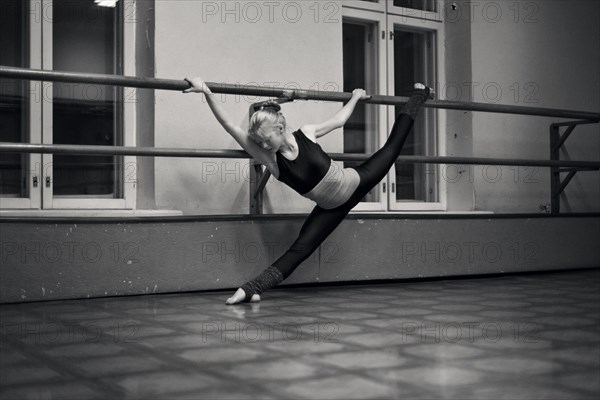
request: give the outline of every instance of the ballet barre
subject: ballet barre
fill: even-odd
[[[560,149],[573,130],[580,125],[600,122],[600,113],[547,108],[441,100],[429,100],[422,106],[427,108],[513,114],[571,119],[575,120],[550,124],[550,160],[430,156],[402,156],[397,159],[398,163],[489,165],[531,166],[551,168],[551,203],[552,214],[560,212],[560,195],[578,171],[600,171],[600,161],[560,161]],[[247,159],[251,156],[242,150],[209,150],[143,147],[37,144],[12,143],[0,142],[0,153],[38,153],[61,154],[168,157],[229,158]],[[66,72],[0,66],[0,78],[18,79],[57,82],[66,82],[152,89],[183,91],[191,86],[184,80],[138,77],[102,74]],[[206,82],[211,91],[218,94],[272,97],[286,101],[301,100],[311,100],[345,102],[351,98],[352,93],[222,83]],[[271,175],[256,163],[251,170],[251,186],[250,207],[251,213],[262,214],[262,191]],[[409,98],[401,96],[372,95],[360,102],[372,104],[402,106]],[[330,157],[336,161],[362,161],[368,158],[370,154],[356,154],[330,153]],[[560,175],[563,171],[568,173],[567,177],[561,181]],[[564,133],[560,133],[561,127],[568,127]]]
[[[184,80],[153,78],[148,78],[103,74],[64,72],[0,66],[0,77],[44,81],[82,83],[128,87],[182,91],[191,86]],[[430,108],[460,110],[499,113],[503,113],[589,120],[596,122],[600,121],[600,113],[534,107],[441,100],[429,100],[422,107]],[[213,93],[220,94],[287,98],[291,100],[314,100],[338,102],[345,102],[351,99],[352,93],[299,89],[291,89],[274,87],[221,83],[205,82]],[[401,96],[378,95],[374,94],[361,102],[372,104],[403,106],[409,98]]]

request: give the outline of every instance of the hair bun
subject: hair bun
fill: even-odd
[[[275,112],[279,112],[281,110],[281,106],[275,101],[271,100],[269,100],[260,105],[259,110],[267,110]]]

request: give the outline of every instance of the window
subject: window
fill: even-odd
[[[434,87],[443,77],[443,71],[439,70],[442,54],[437,44],[443,41],[443,24],[428,18],[438,9],[437,1],[390,0],[377,2],[353,1],[344,10],[343,38],[344,42],[344,91],[350,91],[357,87],[363,87],[370,93],[402,96],[412,89],[414,82],[422,82]],[[444,208],[443,184],[438,182],[438,166],[425,164],[405,164],[397,162],[383,181],[363,199],[357,210],[388,210],[392,211],[413,210],[440,210]],[[363,105],[357,108],[344,130],[344,152],[374,153],[385,141],[401,107],[374,105]],[[400,155],[417,155],[432,156],[440,153],[440,146],[437,136],[437,122],[443,111],[423,108]]]
[[[394,81],[394,95],[401,96],[410,90],[414,82],[434,82],[431,68],[433,55],[431,51],[434,38],[432,33],[407,30],[401,27],[394,27],[394,67],[392,72]],[[435,165],[395,163],[395,186],[392,182],[392,193],[395,192],[395,201],[410,201],[431,202],[437,200],[436,196],[437,192],[435,182],[428,179],[436,169]],[[433,111],[427,108],[422,108],[402,150],[401,155],[435,155],[436,145],[435,136],[426,134],[432,129]],[[399,114],[401,107],[397,106],[395,110],[395,115]]]
[[[420,20],[429,20],[441,22],[441,10],[443,7],[441,0],[344,0],[343,5],[347,8],[354,8],[364,10],[381,12],[387,15],[399,15]]]
[[[123,24],[123,4],[132,0],[111,1],[83,0],[3,0],[0,4],[2,19],[2,65],[84,73],[125,74],[124,55],[125,36],[132,37],[123,30],[133,28]],[[117,146],[132,142],[133,134],[130,124],[124,124],[124,114],[132,112],[132,106],[123,103],[123,89],[111,86],[71,83],[7,80],[3,79],[0,106],[0,132],[2,141],[30,143]],[[132,157],[44,154],[3,155],[0,162],[3,166],[0,193],[3,208],[40,209],[123,209],[132,208],[134,196],[131,186],[124,183],[124,166]]]
[[[356,88],[363,88],[369,93],[377,93],[377,39],[378,33],[377,24],[350,20],[343,23],[343,38],[344,92],[350,92]],[[378,105],[359,103],[344,127],[344,153],[374,153],[377,149],[378,125]],[[380,202],[379,192],[375,187],[362,201],[365,202]],[[361,162],[344,162],[344,167],[349,167],[361,164]]]
[[[29,83],[13,79],[0,78],[0,141],[6,142],[27,143],[29,139],[29,104],[28,93]],[[18,67],[28,67],[29,63],[27,50],[28,46],[29,32],[25,3],[20,0],[6,0],[1,3],[0,44],[0,65]],[[29,167],[29,159],[28,155],[1,153],[0,158],[0,195],[3,199],[3,203],[9,199],[28,198],[30,192],[26,174]]]
[[[427,11],[436,11],[436,0],[393,0],[393,6],[411,9]]]
[[[112,7],[100,6],[92,1],[53,0],[52,43],[52,70],[123,75],[122,60],[120,18],[120,7]],[[52,90],[52,143],[59,144],[111,145],[119,144],[121,140],[122,91],[121,87],[54,82]],[[76,155],[54,155],[52,163],[53,169],[53,183],[52,188],[54,197],[91,196],[109,198],[122,198],[121,180],[118,174],[121,157]]]

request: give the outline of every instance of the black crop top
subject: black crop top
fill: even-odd
[[[277,163],[279,170],[279,180],[285,183],[300,194],[304,194],[310,192],[323,178],[327,173],[331,164],[331,158],[324,152],[320,146],[309,139],[305,135],[301,130],[296,130],[293,134],[298,145],[298,157],[294,160],[289,160],[278,152],[276,154]]]

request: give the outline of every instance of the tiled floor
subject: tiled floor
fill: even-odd
[[[0,399],[169,399],[332,398],[475,399],[597,399],[600,393],[600,269],[593,270],[471,279],[274,290],[264,294],[262,304],[229,306],[223,305],[230,292],[181,294],[64,301],[0,306],[1,349]]]

